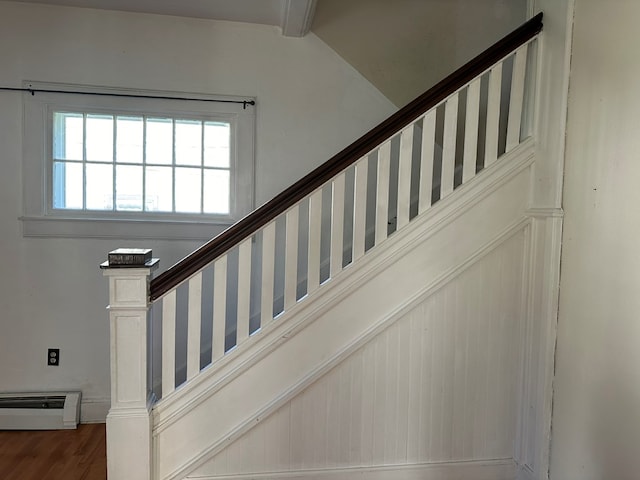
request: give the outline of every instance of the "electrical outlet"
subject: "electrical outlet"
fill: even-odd
[[[60,349],[50,348],[48,350],[48,357],[47,364],[50,366],[58,366],[60,361]]]

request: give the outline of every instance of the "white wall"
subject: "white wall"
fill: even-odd
[[[393,105],[313,34],[301,39],[283,38],[277,28],[171,17],[0,2],[0,86],[20,86],[23,80],[70,83],[249,96],[257,96],[256,197],[260,205],[395,111]],[[3,259],[0,285],[0,391],[75,389],[83,390],[85,417],[100,418],[108,398],[108,357],[107,286],[97,267],[109,250],[119,246],[144,246],[153,248],[165,268],[198,245],[194,242],[22,238],[19,218],[22,213],[21,161],[22,139],[22,102],[21,94],[0,92],[0,250]],[[56,368],[46,366],[46,347],[61,348],[61,365]]]
[[[396,104],[403,106],[523,23],[526,19],[526,0],[348,0],[322,0],[317,7],[312,29],[317,35],[354,66]]]
[[[638,248],[640,235],[640,140],[639,129],[640,95],[638,88],[640,65],[637,46],[640,36],[636,21],[640,16],[640,3],[629,1],[576,0],[574,37],[570,85],[564,196],[565,217],[562,262],[550,476],[552,480],[637,479],[640,438],[640,257]]]

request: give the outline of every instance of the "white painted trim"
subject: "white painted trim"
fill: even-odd
[[[562,206],[562,189],[564,165],[565,137],[568,109],[569,84],[573,22],[573,15],[575,0],[528,0],[528,12],[544,12],[543,21],[544,26],[537,45],[537,56],[535,78],[535,86],[534,133],[537,143],[535,175],[532,179],[532,205],[541,206],[558,207]]]
[[[535,435],[533,440],[537,450],[534,465],[538,468],[531,468],[535,473],[535,478],[547,480],[549,471],[553,393],[553,382],[555,367],[555,355],[559,302],[560,270],[563,222],[563,218],[552,218],[546,220],[546,228],[544,270],[543,277],[540,283],[540,294],[542,299],[540,307],[540,315],[537,319],[541,326],[541,340],[538,346],[537,356],[536,398],[536,403],[540,409],[538,422],[530,427],[531,433]]]
[[[514,457],[519,466],[518,480],[544,480],[548,479],[549,455],[549,447],[551,435],[552,397],[552,385],[554,373],[554,356],[558,308],[560,260],[563,218],[563,212],[559,209],[534,209],[527,212],[531,220],[530,250],[527,258],[528,284],[526,303],[526,329],[523,347],[523,367],[521,391],[522,398],[519,410],[518,427]]]
[[[310,31],[316,8],[316,0],[285,0],[285,3],[282,16],[282,35],[290,37],[303,37]]]
[[[80,413],[80,419],[81,423],[105,423],[107,415],[111,406],[110,398],[106,397],[102,397],[98,398],[82,398]]]
[[[290,472],[283,472],[221,476],[188,476],[187,479],[210,480],[273,480],[277,479],[300,480],[346,480],[366,478],[368,480],[455,480],[462,479],[485,480],[512,480],[516,473],[516,467],[511,459],[488,460],[407,465],[316,470],[301,470]]]
[[[543,219],[546,218],[564,218],[564,212],[562,208],[531,208],[527,210],[526,214],[530,217]]]
[[[230,352],[217,363],[202,371],[200,375],[165,397],[153,408],[154,432],[159,432],[179,419],[183,412],[192,409],[217,391],[283,342],[306,326],[310,320],[330,308],[334,303],[347,296],[370,277],[386,268],[418,242],[432,236],[455,218],[492,193],[530,165],[533,160],[533,141],[527,140],[522,145],[503,157],[490,169],[484,170],[466,184],[459,187],[456,198],[448,197],[439,202],[421,218],[414,219],[403,231],[403,235],[395,235],[381,245],[373,247],[356,265],[350,264],[332,280],[323,286],[323,293],[319,302],[313,302],[307,299],[295,305],[275,322],[266,327],[261,334],[250,337],[241,348]]]
[[[534,218],[530,216],[531,223],[528,229],[525,248],[523,252],[523,259],[524,263],[522,285],[522,300],[520,314],[524,320],[521,324],[520,343],[521,354],[520,359],[520,366],[521,372],[520,376],[518,412],[516,422],[516,431],[514,445],[514,460],[518,463],[526,456],[527,434],[526,429],[529,423],[526,419],[529,409],[529,383],[528,376],[530,371],[531,355],[532,348],[531,344],[533,316],[531,288],[534,284],[535,262],[537,250],[536,233],[536,226]]]
[[[533,123],[536,141],[536,161],[533,169],[529,215],[534,218],[533,222],[528,322],[536,345],[529,341],[528,365],[524,375],[524,399],[521,407],[522,425],[515,456],[520,466],[518,480],[547,480],[549,475],[549,463],[554,362],[558,301],[561,236],[563,220],[562,203],[562,187],[566,141],[565,137],[567,120],[573,22],[575,0],[528,0],[527,6],[529,16],[542,10],[544,27],[537,46]]]
[[[191,221],[164,221],[95,219],[68,219],[32,216],[21,216],[22,232],[24,237],[73,238],[104,239],[113,238],[131,240],[155,240],[206,241],[217,235],[229,227],[232,223],[206,223]]]

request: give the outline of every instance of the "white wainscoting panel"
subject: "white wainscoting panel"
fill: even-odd
[[[522,312],[526,227],[510,237],[342,362],[191,474],[190,478],[211,478],[219,476],[330,470],[338,468],[355,468],[501,459],[513,459],[522,359],[520,341],[523,325]]]

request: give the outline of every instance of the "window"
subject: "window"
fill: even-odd
[[[100,114],[53,111],[52,209],[188,213],[229,215],[230,211],[230,141],[231,127],[230,122],[187,119],[159,118],[151,116],[132,116],[128,114]]]
[[[33,96],[25,93],[25,129],[24,133],[25,197],[24,234],[29,235],[95,237],[208,239],[253,209],[253,163],[254,107],[241,104],[193,101],[36,92]],[[83,91],[76,86],[30,85],[35,89]],[[169,96],[167,92],[137,92],[147,96]],[[101,93],[116,93],[111,89],[100,89]]]

